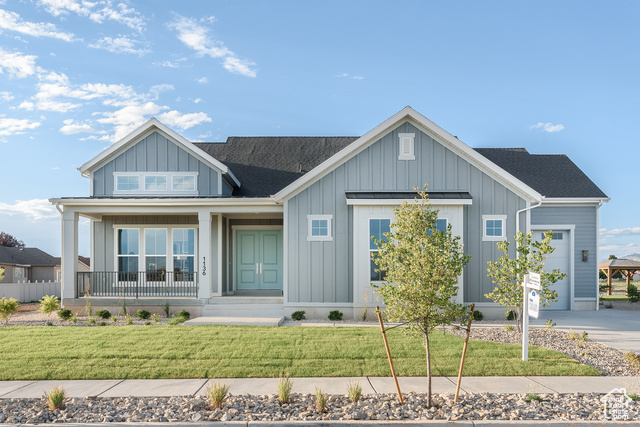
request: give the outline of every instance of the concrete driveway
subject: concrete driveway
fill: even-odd
[[[640,311],[625,311],[605,308],[597,311],[541,311],[539,319],[531,319],[530,324],[544,326],[546,319],[551,319],[557,324],[556,329],[578,332],[586,331],[589,335],[589,339],[596,341],[625,352],[630,351],[640,354]]]

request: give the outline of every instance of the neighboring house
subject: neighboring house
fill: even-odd
[[[4,268],[4,279],[0,284],[6,284],[24,282],[60,281],[60,260],[37,248],[17,247],[4,247],[0,246],[0,268]]]
[[[209,313],[215,313],[215,304],[225,296],[252,296],[281,295],[282,310],[287,315],[299,309],[324,317],[329,310],[339,309],[349,317],[374,304],[370,283],[381,279],[371,265],[371,236],[380,237],[393,219],[393,208],[417,196],[413,188],[428,184],[431,203],[439,210],[440,226],[451,225],[471,259],[460,280],[459,302],[476,303],[484,313],[505,311],[483,297],[494,288],[486,274],[487,262],[501,256],[495,242],[513,238],[517,230],[535,230],[536,239],[548,228],[554,231],[556,251],[546,265],[563,269],[569,276],[556,286],[560,297],[553,309],[597,309],[598,286],[598,211],[608,197],[564,155],[532,155],[524,149],[472,149],[408,106],[361,137],[231,137],[224,143],[192,143],[154,118],[80,167],[81,174],[90,179],[90,197],[50,199],[63,211],[63,297],[66,304],[84,304],[78,298],[86,292],[96,296],[179,297]],[[91,273],[77,273],[78,217],[91,219]]]

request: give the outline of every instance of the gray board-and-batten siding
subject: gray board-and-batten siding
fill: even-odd
[[[523,199],[438,142],[409,123],[404,123],[325,175],[314,183],[285,201],[285,210],[288,223],[286,235],[289,260],[287,264],[287,298],[290,303],[353,303],[353,257],[344,255],[353,253],[353,207],[346,204],[346,191],[410,191],[427,183],[431,191],[450,191],[469,192],[472,197],[472,204],[464,206],[464,248],[472,257],[464,273],[464,301],[488,301],[483,295],[494,289],[486,273],[487,261],[495,259],[499,254],[495,242],[482,240],[482,215],[507,215],[507,236],[515,235],[515,213],[527,205]],[[332,214],[333,241],[307,241],[307,216],[313,214]],[[398,160],[398,133],[415,133],[415,161]],[[521,228],[524,232],[525,221],[521,221]]]
[[[220,172],[213,169],[158,132],[153,132],[101,167],[93,173],[93,197],[109,197],[114,195],[114,172],[198,172],[197,187],[199,196],[220,196],[218,188],[220,176]],[[224,179],[222,182],[223,196],[230,196],[233,190]]]

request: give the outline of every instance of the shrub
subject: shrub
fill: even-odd
[[[107,323],[105,321],[101,321],[99,324],[99,326],[107,326]]]
[[[64,402],[66,398],[66,390],[61,387],[53,387],[49,392],[45,392],[44,398],[47,405],[51,411],[59,410],[64,408]]]
[[[289,403],[291,398],[291,391],[293,386],[293,382],[289,376],[284,375],[280,377],[278,385],[278,399],[281,404]]]
[[[169,318],[170,316],[170,305],[167,299],[161,306],[162,309],[165,315],[165,317]]]
[[[187,311],[183,309],[184,310],[180,310],[177,315],[178,316],[185,318],[185,320],[189,320],[190,318],[190,313]]]
[[[316,386],[315,397],[316,395],[316,408],[318,412],[323,413],[326,411],[326,405],[328,396],[324,393],[322,389]]]
[[[91,317],[90,316],[87,320],[88,324],[93,325],[97,322],[96,321],[95,318]]]
[[[117,323],[118,319],[118,317],[116,316],[111,316],[110,320],[114,323]]]
[[[156,323],[160,322],[160,315],[155,313],[151,315],[151,320]]]
[[[11,298],[7,299],[3,297],[0,301],[0,318],[4,321],[5,325],[8,325],[10,317],[17,311],[19,306],[19,302],[15,298]]]
[[[473,320],[476,321],[482,321],[484,318],[484,316],[482,312],[480,311],[474,311],[473,314]]]
[[[631,364],[632,368],[636,371],[640,371],[640,354],[637,354],[632,352],[628,352],[624,354],[624,359]]]
[[[535,401],[541,402],[543,400],[538,394],[534,393],[528,393],[527,397],[524,399],[528,402]]]
[[[305,315],[305,311],[301,310],[293,312],[291,316],[292,320],[299,321],[306,319]]]
[[[95,313],[96,315],[97,316],[102,319],[108,319],[112,316],[111,315],[110,311],[103,309],[104,310],[100,310]]]
[[[361,397],[362,393],[362,387],[360,382],[352,382],[350,379],[347,385],[347,393],[350,400],[354,403],[358,402]]]
[[[58,311],[58,317],[63,320],[69,320],[72,316],[73,314],[71,310],[63,308]]]
[[[69,321],[73,323],[77,323],[77,314],[78,313],[74,314],[70,317]]]
[[[209,401],[214,409],[221,409],[228,394],[229,389],[229,385],[220,382],[216,382],[212,385],[208,386],[206,391],[206,395]]]
[[[640,299],[640,294],[636,286],[632,284],[628,285],[627,293],[629,297],[629,301],[633,303],[637,303]]]
[[[556,326],[556,323],[551,320],[553,319],[546,319],[545,322],[545,329],[548,330],[552,328],[554,326]]]
[[[180,313],[169,320],[168,324],[171,325],[176,325],[184,323],[187,320],[189,320],[189,313],[187,313],[187,316],[181,315],[179,314],[183,312],[180,312]]]
[[[506,315],[506,319],[510,321],[515,320],[515,312],[513,310],[509,310],[504,314]]]
[[[128,314],[126,314],[125,317],[125,324],[130,325],[134,322],[133,321],[132,317]]]
[[[40,306],[38,311],[44,314],[49,315],[54,312],[60,310],[60,302],[58,297],[51,295],[52,296],[45,295],[40,301]]]
[[[135,313],[135,317],[139,318],[137,319],[144,320],[149,319],[151,315],[149,311],[145,310],[139,310]]]
[[[341,321],[343,317],[343,313],[337,310],[334,310],[330,312],[328,318],[333,321]]]
[[[504,330],[509,331],[514,331],[515,329],[513,325],[504,325],[503,328]]]

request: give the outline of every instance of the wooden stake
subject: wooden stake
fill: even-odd
[[[454,403],[457,403],[458,399],[461,382],[462,373],[467,349],[468,342],[470,334],[470,330],[473,318],[474,308],[475,304],[472,304],[471,307],[465,341],[464,343],[462,356],[459,371],[455,395]]]
[[[401,405],[404,405],[402,394],[399,385],[393,364],[391,355],[387,339],[381,314],[379,307],[376,307],[376,312],[379,322],[388,359],[393,377],[398,395],[399,399]]]

